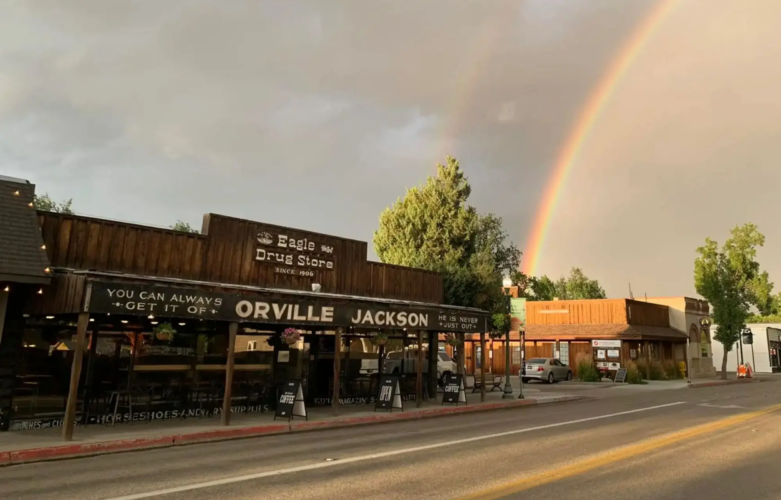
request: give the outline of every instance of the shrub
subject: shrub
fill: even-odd
[[[636,363],[630,361],[626,367],[627,371],[626,378],[626,383],[633,384],[644,384],[643,377]]]
[[[576,358],[576,363],[579,381],[590,382],[597,382],[601,381],[601,375],[594,365],[591,357],[583,353],[579,353]]]
[[[684,378],[679,368],[678,364],[671,360],[667,360],[663,362],[663,367],[665,375],[667,380],[674,380]]]
[[[650,362],[650,380],[667,380],[667,375],[664,366],[659,360],[653,359]],[[645,359],[641,359],[636,362],[636,365],[641,375],[646,379],[646,375],[649,371],[649,362]]]

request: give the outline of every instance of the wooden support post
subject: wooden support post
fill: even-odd
[[[232,392],[234,371],[236,338],[239,326],[237,322],[231,322],[229,325],[229,337],[225,378],[224,398],[221,419],[221,425],[226,426],[230,426],[232,399]]]
[[[332,411],[335,416],[339,414],[339,403],[341,380],[341,354],[342,332],[342,328],[337,328],[335,335],[334,360],[334,374],[333,378],[332,405]]]
[[[416,407],[420,408],[422,406],[423,392],[423,364],[424,360],[422,347],[423,341],[422,330],[417,330],[417,347],[416,380]]]
[[[650,380],[650,367],[651,363],[650,344],[647,340],[644,345],[646,357],[647,364],[646,362],[646,380]]]
[[[481,358],[481,392],[480,390],[481,398],[481,402],[485,402],[486,392],[486,379],[485,375],[486,363],[486,347],[485,332],[480,332]]]
[[[72,364],[71,375],[62,434],[63,440],[72,442],[75,423],[75,418],[78,399],[78,389],[86,341],[86,334],[89,323],[89,313],[81,313],[78,318],[76,347]]]
[[[439,333],[431,331],[428,334],[428,342],[429,346],[428,355],[428,390],[429,396],[435,399],[437,394],[438,380],[437,376],[438,372],[437,366],[438,366]]]
[[[457,337],[460,341],[460,344],[457,348],[457,374],[465,375],[465,333],[456,333]]]

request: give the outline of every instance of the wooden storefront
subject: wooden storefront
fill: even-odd
[[[685,361],[686,335],[670,327],[668,306],[627,299],[607,299],[601,300],[526,302],[526,328],[524,334],[524,359],[557,357],[570,366],[573,372],[573,376],[577,377],[577,359],[582,356],[596,364],[609,361],[595,359],[595,349],[592,343],[596,340],[621,340],[620,356],[610,360],[624,366],[631,361],[638,361],[646,354],[660,361]],[[487,357],[486,372],[497,375],[505,375],[505,350],[504,339],[494,340],[486,339]],[[480,373],[478,358],[479,335],[468,335],[465,350],[466,367],[467,373]],[[518,375],[521,369],[518,353],[520,346],[519,331],[511,333],[512,375]]]
[[[316,401],[326,401],[337,411],[354,370],[382,372],[383,348],[373,354],[357,352],[349,346],[380,332],[397,339],[405,347],[416,346],[415,372],[410,375],[416,402],[420,403],[426,387],[435,387],[437,335],[442,331],[457,334],[487,331],[489,316],[485,311],[444,305],[442,277],[433,272],[367,261],[368,243],[213,214],[205,215],[201,233],[190,233],[67,214],[38,212],[44,248],[51,264],[51,284],[27,293],[22,311],[27,321],[25,348],[33,351],[59,339],[55,350],[72,367],[63,424],[65,439],[71,439],[77,411],[87,423],[84,404],[100,386],[101,357],[127,352],[131,358],[123,366],[128,388],[112,387],[111,392],[121,398],[138,377],[158,377],[147,386],[169,385],[173,376],[206,382],[220,395],[223,424],[229,423],[236,380],[246,380],[251,386],[253,373],[272,372],[274,385],[289,377],[304,379],[308,390],[319,391]],[[191,339],[191,344],[176,343],[155,333],[161,323],[177,328],[176,337]],[[291,328],[301,333],[296,348],[278,344]],[[46,380],[66,379],[63,360],[56,374],[48,374]],[[158,353],[160,358],[140,360],[139,349]],[[369,395],[377,388],[370,385],[361,389]],[[424,387],[423,372],[430,373]]]
[[[557,346],[559,356],[566,352],[567,362],[577,377],[577,359],[582,356],[600,366],[612,362],[625,367],[627,363],[649,356],[660,361],[685,361],[686,335],[670,327],[669,311],[668,306],[628,299],[605,299],[597,300],[527,302],[527,323],[525,335],[527,348],[527,357],[533,357],[536,351],[540,357],[556,356]],[[619,349],[618,357],[611,359],[596,359],[594,341],[620,341],[620,347],[612,347],[610,351]],[[534,351],[528,349],[530,341],[535,343]]]

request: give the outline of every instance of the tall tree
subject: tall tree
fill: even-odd
[[[72,204],[72,199],[66,200],[59,204],[52,200],[49,195],[46,193],[40,196],[34,194],[34,207],[38,210],[45,211],[68,214],[74,214],[71,208]]]
[[[512,243],[508,243],[501,219],[493,214],[481,215],[467,203],[472,190],[456,159],[448,157],[445,165],[437,165],[437,176],[428,178],[424,185],[408,189],[404,198],[400,198],[380,215],[379,226],[373,237],[375,251],[382,262],[438,271],[443,274],[445,289],[445,301],[450,304],[477,307],[493,311],[501,307],[501,283],[504,276],[518,268],[521,252]]]
[[[713,320],[717,327],[713,337],[724,345],[721,374],[722,379],[726,379],[728,354],[739,339],[742,330],[750,313],[751,306],[757,302],[755,290],[758,276],[761,276],[756,258],[757,248],[764,245],[765,238],[754,224],[749,223],[732,229],[730,237],[720,249],[715,240],[706,237],[705,244],[697,249],[698,256],[695,261],[694,272],[695,287],[698,293],[711,303]]]

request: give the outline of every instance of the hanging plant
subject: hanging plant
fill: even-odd
[[[156,339],[162,341],[169,341],[169,342],[173,340],[177,332],[170,323],[166,322],[156,326],[153,330]]]
[[[378,332],[374,334],[373,334],[371,338],[370,339],[373,344],[379,346],[383,346],[387,344],[388,340],[388,336],[386,333],[382,332]]]
[[[455,347],[461,346],[462,342],[456,335],[452,333],[449,333],[445,335],[445,341],[447,345]]]
[[[288,328],[283,331],[282,336],[283,341],[288,345],[293,345],[298,342],[300,338],[300,334],[297,329],[292,328]]]

